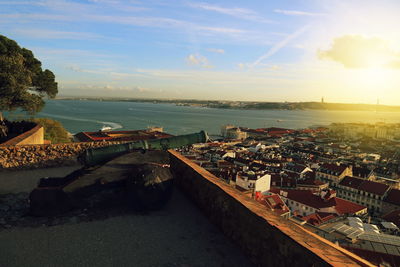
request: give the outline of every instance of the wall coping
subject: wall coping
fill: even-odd
[[[169,150],[169,153],[189,166],[204,178],[218,187],[231,197],[235,199],[252,212],[263,219],[272,226],[280,230],[285,235],[317,256],[332,266],[342,266],[346,263],[346,266],[374,266],[373,264],[349,251],[323,238],[299,225],[279,216],[272,211],[267,210],[263,205],[253,199],[241,194],[238,194],[236,190],[223,182],[218,178],[206,170],[174,150]]]
[[[2,146],[9,146],[16,145],[25,139],[39,131],[43,126],[39,124],[36,125],[36,126],[29,130],[13,138],[8,140],[5,142],[0,144],[0,148]]]
[[[28,147],[37,146],[41,147],[62,146],[71,146],[86,145],[101,144],[108,145],[126,143],[126,141],[103,141],[79,142],[56,143],[46,144],[25,144],[21,145],[9,144],[5,144],[9,141],[13,139],[11,139],[6,142],[1,144],[0,145],[0,149],[3,148],[8,148],[16,146],[18,146],[18,148]]]

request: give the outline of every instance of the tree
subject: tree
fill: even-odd
[[[32,51],[21,47],[14,41],[0,34],[0,110],[11,111],[20,108],[30,114],[34,114],[40,111],[44,106],[44,97],[54,98],[58,92],[58,87],[55,81],[55,76],[51,71],[47,69],[43,71],[39,60],[34,57]]]

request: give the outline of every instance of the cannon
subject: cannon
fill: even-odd
[[[203,143],[209,140],[206,132],[202,131],[197,133],[166,138],[141,141],[86,150],[79,158],[84,167],[62,178],[42,178],[37,186],[30,194],[30,214],[36,216],[52,216],[64,213],[76,207],[81,207],[92,197],[98,195],[103,191],[112,188],[123,188],[124,198],[127,204],[135,210],[143,211],[160,209],[166,204],[172,192],[172,175],[169,169],[169,153],[165,150],[187,146],[196,143]]]
[[[202,132],[190,134],[158,139],[148,140],[142,140],[135,142],[131,142],[123,144],[112,145],[104,147],[88,149],[79,157],[79,161],[86,166],[93,166],[104,163],[113,158],[122,154],[135,150],[167,150],[171,148],[177,148],[197,143],[203,143],[208,141],[209,137],[205,131],[200,131]]]

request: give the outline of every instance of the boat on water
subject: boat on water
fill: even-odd
[[[107,126],[103,125],[103,126],[99,131],[103,132],[107,131],[111,131],[113,129],[109,126]]]

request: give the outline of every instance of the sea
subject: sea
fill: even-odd
[[[211,135],[220,135],[221,125],[230,124],[238,126],[253,128],[278,127],[296,129],[320,126],[326,126],[334,122],[353,122],[374,123],[378,122],[395,123],[400,123],[400,113],[394,112],[341,111],[309,110],[256,110],[222,109],[188,106],[178,106],[174,104],[158,103],[76,100],[47,100],[44,109],[34,117],[50,118],[60,121],[69,132],[73,134],[83,131],[99,131],[104,125],[116,130],[132,130],[145,129],[150,126],[162,126],[165,132],[177,135],[198,132],[203,129]],[[30,116],[17,112],[4,114],[11,119],[22,119]]]

